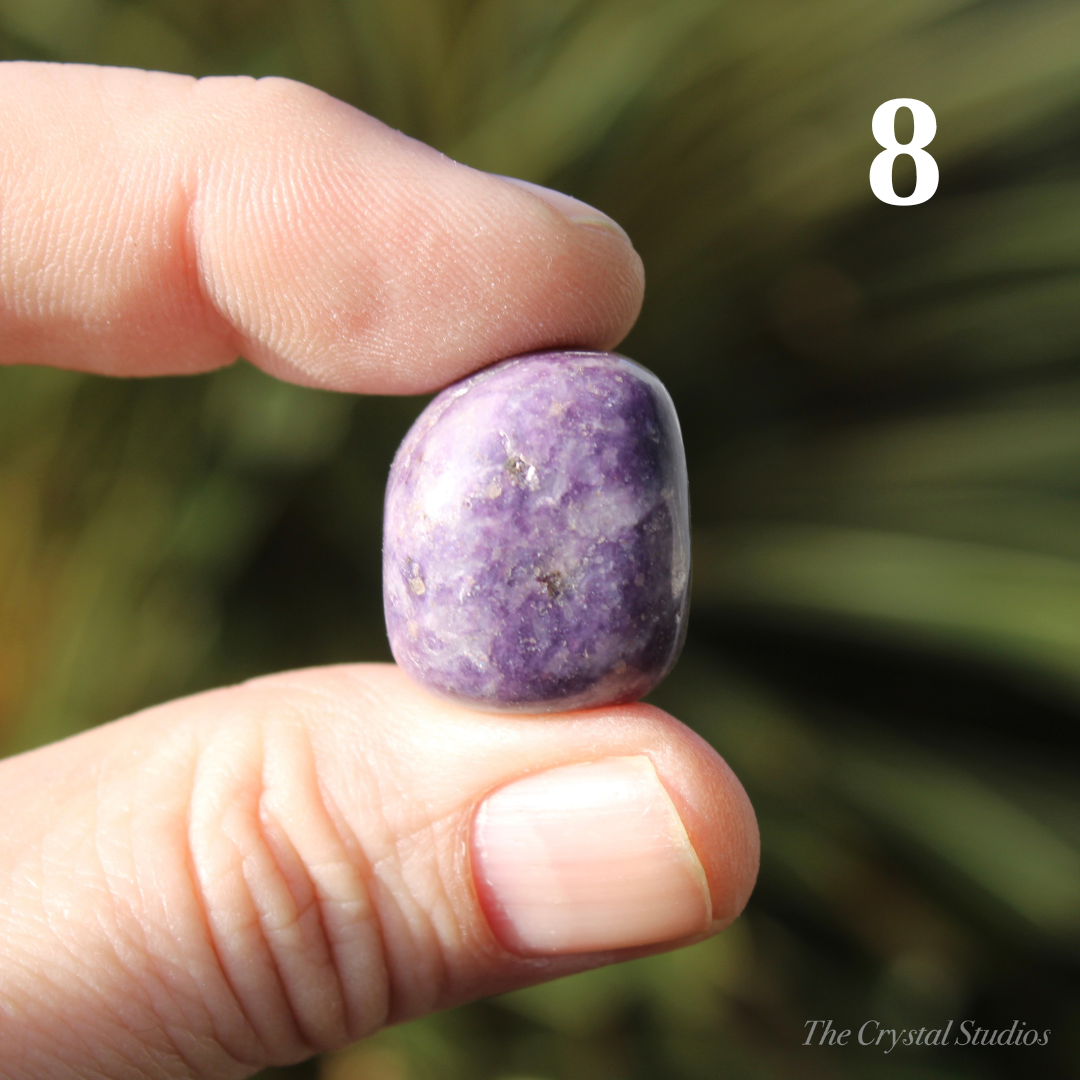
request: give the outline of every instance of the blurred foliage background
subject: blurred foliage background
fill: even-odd
[[[691,467],[696,555],[692,627],[685,657],[655,698],[720,748],[753,796],[765,840],[761,881],[747,914],[723,937],[688,950],[527,990],[398,1028],[339,1055],[275,1074],[345,1080],[704,1080],[708,1078],[1054,1078],[1080,1074],[1080,94],[1080,5],[1039,0],[232,0],[0,0],[0,55],[213,73],[281,74],[315,84],[472,165],[560,187],[602,207],[625,225],[645,259],[650,289],[641,322],[623,348],[668,382],[681,413]],[[282,667],[388,656],[380,614],[380,501],[390,457],[422,400],[358,400],[277,384],[241,363],[214,376],[125,382],[33,369],[0,369],[0,741],[8,754],[175,695]],[[940,191],[920,208],[885,207],[868,190],[873,109],[897,95],[923,99],[937,112]],[[838,1025],[939,1026],[953,1018],[1005,1029],[1016,1019],[1053,1033],[1047,1049],[805,1048],[805,1021],[828,1016]],[[900,160],[896,189],[914,185]]]

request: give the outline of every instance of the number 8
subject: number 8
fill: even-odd
[[[938,189],[939,171],[935,158],[923,149],[935,138],[937,127],[936,118],[932,109],[922,101],[906,98],[897,98],[887,101],[878,107],[872,118],[872,130],[875,140],[885,149],[874,158],[869,175],[872,192],[881,202],[901,206],[917,205],[930,199]],[[916,184],[913,193],[906,197],[896,196],[892,181],[892,170],[895,159],[904,153],[912,158],[916,168]],[[902,144],[896,141],[895,128],[896,113],[902,107],[910,108],[914,121],[914,132],[910,142]]]

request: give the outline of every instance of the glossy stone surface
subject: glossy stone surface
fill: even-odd
[[[445,390],[425,409],[399,448],[389,477],[385,510],[383,584],[387,625],[394,657],[409,674],[432,691],[490,711],[546,712],[635,700],[653,688],[673,666],[685,634],[689,571],[689,518],[685,459],[676,412],[664,386],[646,369],[616,354],[560,351],[526,355],[497,364]]]

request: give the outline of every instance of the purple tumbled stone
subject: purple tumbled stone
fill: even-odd
[[[490,711],[547,712],[636,700],[657,685],[676,661],[685,634],[690,556],[686,465],[677,416],[668,392],[654,375],[634,362],[610,353],[558,351],[526,355],[497,364],[441,392],[423,412],[400,446],[390,472],[385,505],[383,580],[386,619],[393,656],[412,677],[434,692]]]

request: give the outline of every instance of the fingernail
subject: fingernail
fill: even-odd
[[[512,177],[502,176],[500,178],[524,189],[547,203],[573,224],[598,227],[613,232],[619,236],[628,244],[633,245],[628,235],[617,222],[592,206],[582,201],[558,191],[527,181]]]
[[[711,922],[711,902],[704,872],[681,820],[651,761],[642,755],[560,767],[521,779],[491,794],[479,807],[473,830],[473,873],[488,920],[503,946],[521,955],[569,954],[650,945],[705,931]]]

